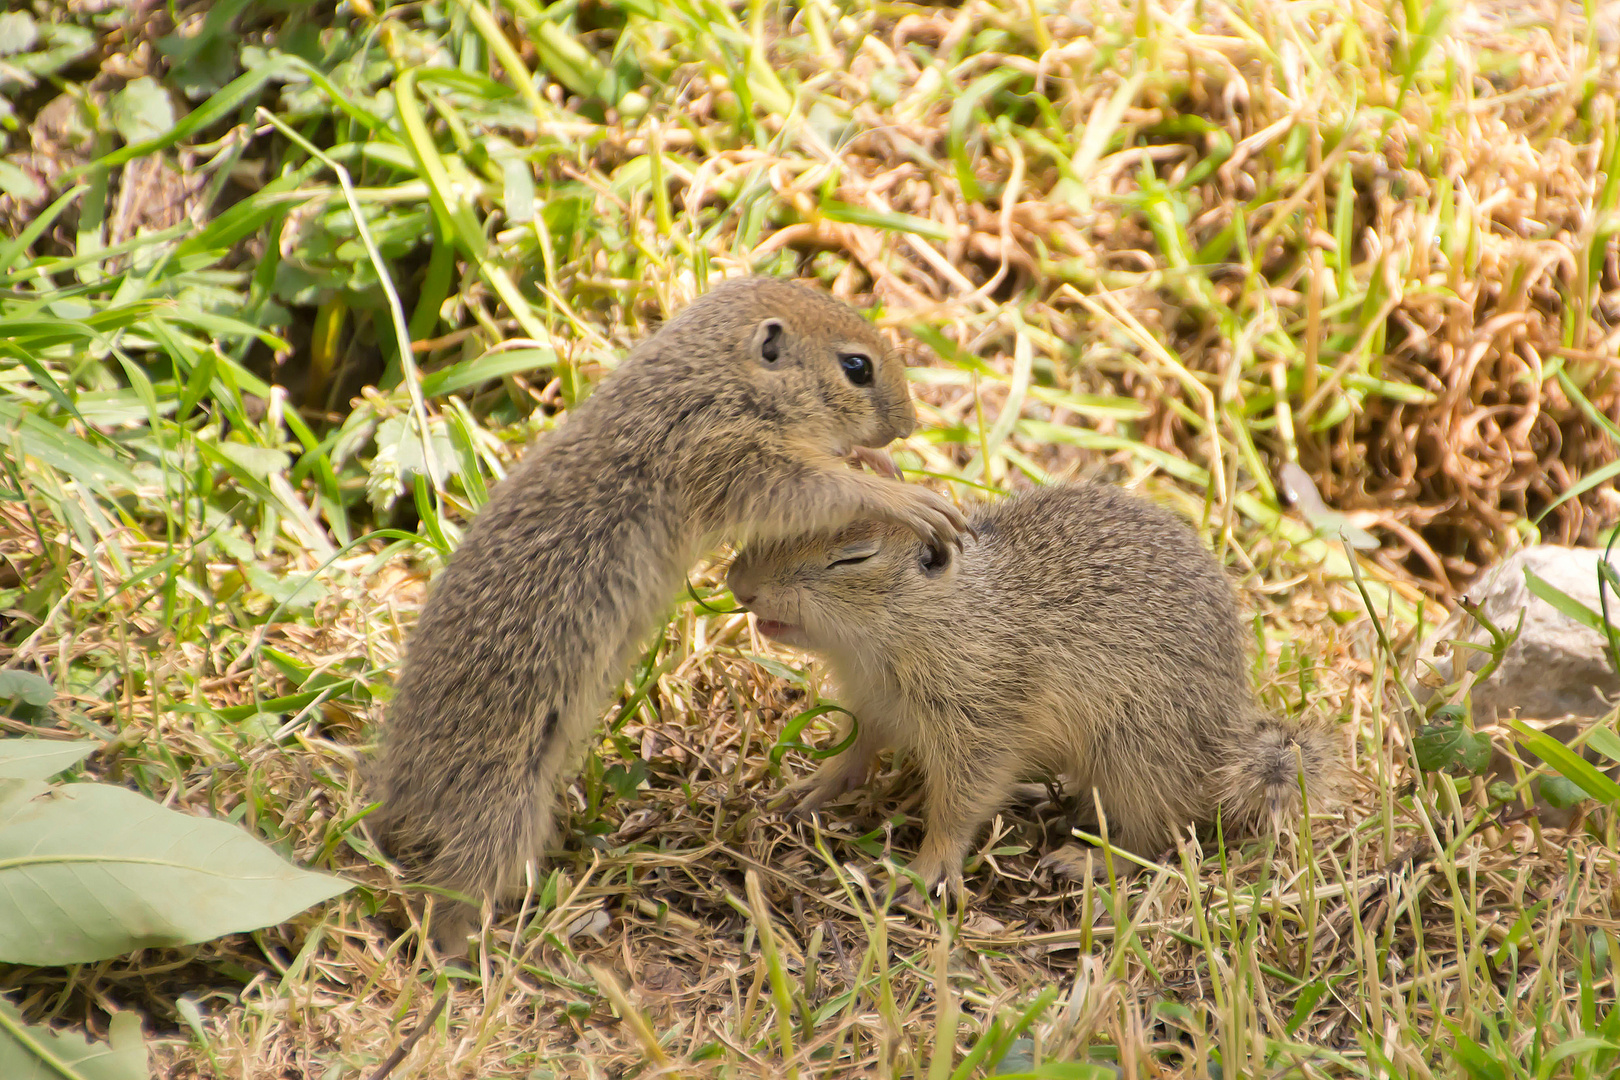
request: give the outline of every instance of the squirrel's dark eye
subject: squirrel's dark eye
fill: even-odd
[[[919,567],[925,576],[937,576],[950,566],[952,555],[952,548],[947,544],[926,546],[919,560]]]
[[[863,354],[855,353],[840,353],[838,359],[844,373],[851,383],[857,386],[867,386],[873,381],[874,367],[871,358]]]

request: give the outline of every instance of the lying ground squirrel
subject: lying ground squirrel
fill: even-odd
[[[1032,775],[1065,776],[1089,807],[1094,787],[1114,843],[1142,855],[1158,855],[1189,825],[1220,817],[1228,833],[1299,811],[1301,764],[1312,806],[1320,806],[1337,786],[1341,750],[1327,727],[1279,720],[1261,710],[1248,683],[1243,634],[1230,582],[1190,527],[1170,513],[1112,486],[1076,485],[1042,488],[979,509],[969,518],[977,537],[958,554],[874,521],[859,521],[842,530],[752,546],[740,554],[727,574],[734,597],[755,613],[761,634],[826,656],[859,730],[854,745],[788,792],[806,810],[861,784],[878,750],[899,746],[914,755],[925,778],[925,836],[911,869],[932,888],[948,878],[959,886],[962,864],[978,831]]]
[[[750,277],[721,285],[692,303],[645,341],[497,485],[431,593],[408,645],[373,781],[381,804],[373,822],[384,848],[428,883],[496,899],[522,891],[526,861],[539,858],[555,832],[556,791],[609,694],[702,553],[720,539],[762,541],[834,528],[866,516],[888,521],[940,548],[956,543],[966,520],[950,501],[931,490],[855,471],[844,458],[911,433],[917,423],[901,360],[872,325],[846,303],[784,280]]]

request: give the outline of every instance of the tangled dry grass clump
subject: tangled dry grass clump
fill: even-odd
[[[837,286],[874,286],[900,324],[931,319],[969,351],[1010,359],[1016,334],[1008,308],[1052,336],[1039,349],[1078,389],[1129,394],[1143,405],[1141,442],[1195,460],[1239,456],[1239,422],[1268,459],[1300,456],[1332,501],[1387,530],[1383,560],[1443,594],[1498,556],[1519,522],[1540,515],[1577,481],[1615,460],[1599,426],[1547,378],[1547,364],[1562,359],[1605,416],[1620,409],[1610,371],[1619,346],[1620,258],[1603,207],[1612,204],[1612,140],[1581,137],[1567,126],[1579,95],[1592,92],[1592,134],[1611,129],[1614,79],[1615,28],[1544,20],[1516,5],[1461,8],[1442,42],[1450,95],[1419,95],[1399,77],[1365,84],[1367,71],[1397,72],[1410,58],[1374,7],[1264,13],[1278,40],[1254,41],[1191,8],[1154,13],[1151,42],[1140,51],[1071,16],[1046,23],[1046,48],[1029,57],[989,51],[951,69],[956,93],[938,93],[926,63],[989,26],[1028,32],[1021,15],[970,6],[904,17],[860,52],[846,81],[857,88],[892,78],[904,89],[886,113],[871,101],[852,110],[862,131],[838,156],[838,198],[873,214],[906,213],[942,226],[943,245],[914,233],[885,239],[829,217],[779,231],[763,246],[834,247],[855,255]],[[1006,124],[965,134],[957,109],[988,78],[1042,95],[1082,137],[1075,157],[1028,153]],[[1548,540],[1589,542],[1620,510],[1609,488],[1553,509],[1543,524]],[[1006,397],[958,392],[939,402],[948,417],[1004,407]],[[777,190],[814,218],[808,191],[824,178],[782,176]],[[1166,349],[1171,363],[1143,366],[1142,328]],[[1130,11],[1086,8],[1096,25],[1129,25]],[[916,158],[953,159],[968,153],[972,169],[929,169]],[[1130,132],[1125,149],[1103,152],[1110,130]],[[1044,447],[1034,438],[1014,441],[1035,461]]]
[[[236,820],[301,862],[349,874],[360,888],[279,928],[75,969],[0,968],[0,988],[33,1020],[105,1029],[110,1012],[140,1010],[166,1078],[366,1076],[445,998],[394,1076],[963,1076],[1101,1062],[1127,1076],[1476,1076],[1467,1050],[1522,1063],[1596,1028],[1615,992],[1617,845],[1612,807],[1554,833],[1535,814],[1417,769],[1409,740],[1418,717],[1396,685],[1417,622],[1522,537],[1591,543],[1620,518],[1612,424],[1620,419],[1620,18],[1551,0],[1506,4],[966,2],[957,7],[724,4],[436,4],[298,12],[178,4],[149,21],[35,5],[124,36],[61,77],[94,103],[144,77],[193,104],[229,97],[184,40],[296,55],[318,72],[264,79],[200,131],[79,177],[115,137],[79,149],[43,81],[23,101],[14,155],[43,190],[0,176],[22,246],[0,245],[0,303],[46,300],[102,334],[39,357],[78,411],[66,412],[28,370],[0,372],[0,430],[13,500],[0,502],[0,666],[37,670],[60,687],[58,730],[105,737],[89,769],[181,809]],[[1270,707],[1342,720],[1358,780],[1352,801],[1280,840],[1180,852],[1136,877],[1074,886],[1036,867],[1069,833],[1061,807],[1020,805],[998,818],[969,861],[966,912],[933,920],[886,911],[884,857],[903,862],[919,840],[914,780],[899,762],[811,828],[764,807],[829,739],[820,722],[785,736],[821,697],[817,669],[755,637],[744,617],[685,601],[629,678],[567,799],[571,832],[519,913],[502,913],[473,962],[439,968],[421,946],[423,909],[369,845],[359,775],[427,581],[500,471],[630,344],[723,272],[803,275],[864,304],[912,350],[924,426],[897,458],[966,497],[1087,473],[1123,482],[1189,514],[1233,570],[1255,619],[1255,677]],[[1278,498],[1276,467],[1300,462],[1328,500],[1383,543],[1353,563]],[[138,463],[137,484],[110,492],[40,426]],[[93,196],[51,218],[57,187],[84,178]],[[714,598],[720,562],[694,571],[694,594]],[[419,453],[426,433],[448,470],[433,476]],[[138,168],[181,179],[143,187]]]

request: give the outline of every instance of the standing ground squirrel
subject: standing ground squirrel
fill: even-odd
[[[948,499],[930,490],[855,471],[844,458],[911,433],[917,423],[901,360],[859,312],[840,301],[784,280],[752,277],[722,284],[695,301],[642,344],[496,487],[432,591],[408,645],[373,782],[381,804],[374,821],[384,847],[428,883],[496,899],[522,889],[525,862],[539,858],[554,834],[556,789],[621,675],[676,594],[692,564],[719,539],[769,541],[876,516],[943,548],[957,542],[966,520]]]
[[[931,888],[948,877],[955,883],[978,829],[1010,801],[1019,781],[1041,774],[1065,776],[1089,808],[1094,787],[1114,843],[1142,855],[1157,855],[1190,825],[1221,817],[1229,833],[1299,809],[1301,764],[1312,806],[1320,806],[1338,785],[1340,750],[1327,726],[1280,720],[1265,713],[1252,695],[1233,590],[1222,569],[1189,526],[1170,513],[1111,486],[1077,485],[1043,488],[980,508],[969,518],[977,536],[958,554],[870,520],[840,530],[753,546],[738,556],[727,577],[736,600],[754,612],[762,634],[826,656],[859,730],[852,747],[788,790],[806,810],[861,784],[877,750],[900,746],[916,757],[925,780],[925,836],[912,868]]]

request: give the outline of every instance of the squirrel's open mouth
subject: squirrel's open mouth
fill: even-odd
[[[756,617],[756,627],[761,634],[774,640],[785,644],[796,645],[800,644],[802,639],[802,631],[797,625]]]

